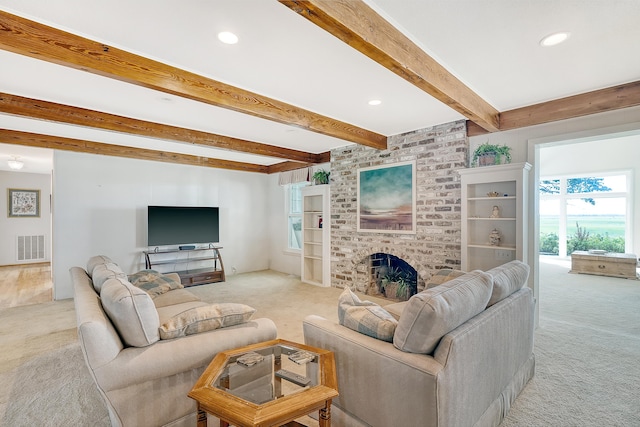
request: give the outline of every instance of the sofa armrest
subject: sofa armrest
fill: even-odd
[[[339,397],[333,400],[335,405],[352,416],[369,425],[415,425],[416,420],[420,420],[421,425],[434,425],[437,416],[436,399],[438,378],[443,366],[430,355],[406,353],[399,350],[389,343],[364,335],[318,316],[307,316],[303,323],[304,343],[335,352]]]
[[[121,351],[116,358],[104,365],[93,369],[94,374],[99,385],[106,392],[126,387],[132,384],[136,384],[193,370],[206,368],[216,354],[223,351],[264,341],[275,339],[277,335],[277,330],[273,321],[265,318],[260,318],[242,324],[170,340],[162,340],[146,347],[128,347]]]
[[[532,293],[530,288],[523,288],[479,314],[443,337],[434,353],[434,358],[444,366],[439,384],[440,414],[440,421],[447,425],[470,425],[479,419],[490,405],[517,376],[522,367],[529,363],[533,353],[534,318]],[[460,412],[460,402],[464,402],[465,410]]]

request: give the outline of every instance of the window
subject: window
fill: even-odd
[[[299,251],[301,248],[302,237],[301,233],[302,219],[302,202],[301,189],[309,183],[305,181],[305,182],[290,184],[286,186],[286,195],[287,231],[287,249]]]
[[[625,244],[630,241],[631,231],[628,222],[628,212],[632,202],[629,188],[630,172],[616,172],[594,175],[578,176],[544,179],[540,181],[540,252],[566,256],[577,250],[597,249],[621,253],[630,250]]]

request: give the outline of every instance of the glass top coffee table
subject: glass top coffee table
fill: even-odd
[[[207,426],[206,412],[219,418],[221,427],[232,425],[240,427],[269,426],[300,426],[293,420],[319,410],[319,427],[330,427],[330,412],[331,400],[338,396],[334,352],[279,339],[218,353],[199,379],[188,395],[198,402],[198,427]]]

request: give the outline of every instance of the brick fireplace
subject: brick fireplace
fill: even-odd
[[[461,240],[460,205],[461,190],[459,177],[455,170],[466,167],[468,147],[465,121],[462,120],[429,128],[389,137],[387,150],[378,150],[363,146],[351,146],[332,150],[331,157],[331,277],[332,286],[341,288],[346,286],[367,294],[374,294],[375,273],[372,269],[372,256],[379,254],[395,257],[406,263],[416,271],[416,291],[422,290],[426,281],[438,270],[444,268],[459,268],[461,255],[460,244]],[[416,161],[416,234],[397,234],[390,232],[357,232],[357,181],[358,169],[381,165],[391,165],[410,161]]]

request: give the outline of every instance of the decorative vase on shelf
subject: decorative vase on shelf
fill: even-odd
[[[489,235],[489,239],[490,245],[495,246],[499,246],[501,240],[501,236],[499,231],[498,230],[494,228]]]

